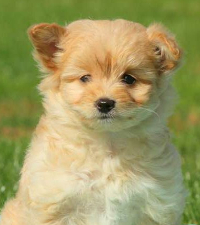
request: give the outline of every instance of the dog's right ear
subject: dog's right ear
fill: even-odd
[[[179,65],[182,58],[182,52],[175,39],[173,35],[164,27],[160,24],[151,24],[147,29],[147,34],[149,39],[153,46],[154,50],[154,55],[156,59],[156,64],[159,74],[170,74]]]
[[[44,23],[36,25],[35,25],[29,28],[28,32],[30,39],[34,46],[35,50],[34,55],[35,59],[41,63],[42,67],[49,72],[54,72],[57,70],[57,66],[55,58],[56,58],[56,53],[57,53],[63,50],[62,49],[59,44],[63,38],[66,34],[66,28],[63,27],[56,24],[51,24]]]

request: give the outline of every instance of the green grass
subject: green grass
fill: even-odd
[[[26,34],[27,28],[33,24],[43,22],[56,22],[63,25],[68,22],[82,18],[103,19],[123,18],[141,23],[147,25],[155,21],[164,23],[172,32],[176,34],[178,40],[185,52],[185,61],[183,66],[177,73],[174,81],[180,96],[180,102],[176,109],[174,116],[170,119],[170,126],[175,136],[174,141],[182,156],[185,183],[188,188],[190,193],[184,215],[184,223],[194,223],[198,224],[200,220],[200,116],[200,64],[199,43],[200,31],[199,27],[200,5],[199,0],[169,0],[165,1],[157,0],[124,0],[117,0],[113,1],[107,0],[36,0],[32,1],[20,0],[0,0],[0,26],[1,30],[0,39],[0,209],[6,200],[14,195],[17,188],[17,182],[19,178],[19,174],[23,161],[25,151],[30,141],[32,131],[36,125],[42,110],[39,93],[37,93],[36,86],[39,81],[39,73],[32,58],[31,53],[32,47]]]

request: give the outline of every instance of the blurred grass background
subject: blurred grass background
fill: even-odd
[[[200,224],[200,123],[200,44],[199,40],[200,34],[200,0],[169,0],[165,1],[157,0],[117,0],[113,1],[107,0],[20,0],[0,0],[0,113],[0,209],[6,200],[13,196],[17,188],[17,182],[19,178],[19,174],[23,161],[25,151],[31,138],[31,134],[37,123],[42,112],[41,100],[35,86],[39,83],[39,74],[31,55],[32,47],[28,39],[26,32],[27,28],[33,24],[44,22],[50,23],[54,22],[64,25],[74,20],[83,18],[100,19],[109,19],[122,18],[139,22],[147,26],[154,21],[163,22],[176,36],[185,53],[185,59],[182,67],[177,73],[175,77],[175,85],[179,93],[180,101],[173,116],[170,120],[170,127],[175,136],[174,141],[182,156],[184,179],[190,193],[184,215],[184,223],[191,223]]]

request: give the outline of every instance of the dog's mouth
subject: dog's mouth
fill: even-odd
[[[103,115],[104,116],[100,116],[99,119],[102,120],[111,119],[112,117],[111,116]]]
[[[114,119],[115,117],[112,115],[102,114],[104,115],[100,115],[98,118],[98,120],[103,121],[110,121]]]

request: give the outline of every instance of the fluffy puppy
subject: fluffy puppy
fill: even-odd
[[[147,28],[139,24],[123,20],[103,21],[80,20],[63,27],[56,24],[41,24],[31,27],[29,31],[30,38],[35,48],[34,56],[39,61],[41,69],[48,74],[39,85],[39,89],[43,95],[43,104],[45,111],[37,127],[24,162],[18,191],[16,197],[7,203],[2,213],[1,225],[171,225],[179,225],[184,206],[185,194],[181,172],[181,165],[179,155],[172,144],[166,122],[173,109],[175,94],[170,84],[172,72],[177,68],[181,59],[181,52],[173,36],[162,25],[154,24]]]

